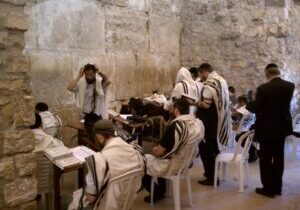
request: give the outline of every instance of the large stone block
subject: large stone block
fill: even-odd
[[[17,179],[12,182],[8,183],[4,185],[4,199],[6,204],[11,207],[19,205],[23,203],[28,202],[34,200],[35,197],[37,192],[37,182],[35,178],[31,178],[27,177],[29,178],[23,178]]]
[[[27,2],[32,1],[34,0],[0,0],[3,2],[9,3],[9,4],[21,6],[25,6]]]
[[[281,7],[285,7],[287,3],[287,0],[265,0],[265,2],[266,6],[270,6]]]
[[[151,95],[153,90],[155,90],[160,89],[159,78],[159,66],[158,68],[159,63],[159,59],[158,55],[152,54],[140,54],[142,55],[138,55],[138,69],[137,74],[138,92],[138,96],[145,97]]]
[[[14,99],[13,103],[14,109],[14,119],[15,125],[16,127],[20,127],[27,126],[28,127],[34,124],[35,119],[34,110],[35,106],[34,99],[32,96],[27,96],[21,95],[23,96],[15,96]]]
[[[142,54],[138,56],[139,66],[137,79],[138,83],[138,95],[143,97],[147,95],[151,95],[153,90],[159,90],[160,93],[171,93],[173,83],[174,83],[177,71],[179,69],[180,65],[179,57],[172,56],[166,55],[146,54]]]
[[[14,95],[18,93],[27,93],[27,94],[31,93],[31,89],[29,85],[23,80],[18,78],[13,78],[13,77],[11,78],[0,78],[0,92],[2,96],[7,96]],[[1,71],[1,66],[0,69]],[[0,59],[1,60],[1,57]],[[1,64],[1,61],[0,62]]]
[[[36,167],[36,157],[34,153],[31,153],[27,154],[21,154],[14,157],[15,161],[16,168],[19,176],[24,176],[33,175],[35,171]]]
[[[127,2],[127,6],[131,9],[139,10],[142,11],[147,11],[147,13],[150,9],[150,0],[128,0]]]
[[[181,26],[180,19],[176,17],[167,17],[156,15],[151,15],[150,18],[150,48],[152,53],[160,53],[174,55],[176,56],[179,55],[180,45],[180,36]]]
[[[172,15],[172,0],[153,0],[155,1],[151,1],[151,13],[167,16],[165,15],[169,15],[168,16]]]
[[[29,26],[28,19],[27,15],[25,15],[24,10],[25,9],[21,6],[12,6],[7,4],[1,3],[0,4],[0,14],[1,12],[0,19],[0,25],[8,29],[25,31],[26,30],[27,30]]]
[[[14,108],[12,104],[10,103],[9,103],[0,108],[0,114],[0,130],[4,130],[11,126],[12,126],[14,119]]]
[[[4,137],[3,148],[3,152],[5,155],[9,155],[17,153],[25,152],[29,152],[33,150],[34,148],[34,137],[33,133],[29,130],[27,131],[9,131],[5,132]]]
[[[15,172],[13,158],[2,158],[0,162],[0,178],[3,178],[7,180],[14,180],[15,178]]]
[[[115,75],[114,80],[116,84],[116,99],[129,99],[127,98],[133,97],[137,95],[137,56],[131,53],[125,53],[123,54],[117,54],[115,57]]]
[[[24,48],[25,44],[24,38],[24,34],[23,31],[9,31],[9,35],[7,39],[7,47],[17,49],[21,51],[19,52],[22,52]]]
[[[96,50],[103,54],[105,47],[104,32],[104,14],[99,4],[95,1],[76,0],[70,1],[50,0],[37,4],[32,10],[37,14],[33,18],[33,22],[37,23],[36,32],[37,33],[38,45],[41,49],[46,49],[70,51],[78,49]]]
[[[177,72],[179,70],[180,66],[180,58],[176,56],[164,55],[163,55],[159,57],[159,63],[158,68],[159,66],[159,87],[160,93],[162,93],[169,94],[173,87],[173,83],[174,84]]]
[[[68,55],[60,55],[52,53],[41,53],[39,54],[34,54],[30,56],[30,69],[31,79],[32,85],[33,95],[38,102],[42,101],[46,103],[50,106],[71,104],[74,103],[73,95],[67,91],[66,87],[69,82],[73,79],[73,68],[74,70],[73,61],[73,57]]]
[[[149,51],[149,38],[147,28],[148,16],[143,12],[135,11],[131,11],[125,8],[120,8],[110,7],[106,9],[106,35],[107,49],[111,52],[145,52]]]
[[[8,37],[9,33],[6,31],[1,31],[0,34],[0,48],[3,49],[7,47]]]
[[[29,68],[29,61],[27,57],[23,56],[7,56],[6,59],[5,64],[5,68],[6,72],[11,73],[23,73],[28,72]]]

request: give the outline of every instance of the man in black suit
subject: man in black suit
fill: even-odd
[[[284,150],[285,138],[292,133],[292,119],[290,111],[290,104],[292,99],[295,86],[293,83],[284,80],[280,78],[280,70],[276,64],[269,64],[265,69],[266,78],[270,81],[257,88],[256,100],[250,111],[255,112],[257,118],[255,128],[255,134],[260,143],[260,170],[261,180],[263,187],[261,188],[256,188],[256,193],[270,197],[274,197],[274,195],[281,195],[282,185],[282,179],[284,168]]]

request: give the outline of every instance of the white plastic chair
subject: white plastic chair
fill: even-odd
[[[37,193],[43,195],[45,195],[46,209],[52,209],[53,205],[52,201],[53,191],[53,166],[51,162],[43,155],[43,152],[37,152],[36,154],[37,172],[36,176],[37,180]]]
[[[216,157],[215,164],[214,185],[215,189],[217,186],[217,180],[219,172],[219,170],[222,165],[223,171],[223,178],[225,181],[226,177],[227,165],[230,164],[234,164],[238,167],[239,175],[239,192],[243,192],[244,190],[244,177],[245,175],[246,186],[248,186],[248,153],[253,139],[254,133],[254,131],[250,131],[241,136],[238,141],[235,149],[234,153],[230,153],[228,152],[221,153]],[[242,146],[243,141],[244,142],[244,146],[242,148]]]
[[[291,136],[292,144],[292,150],[291,157],[293,160],[296,159],[297,155],[297,147],[299,142],[299,138],[295,137],[296,136]],[[300,132],[300,114],[297,114],[293,119],[293,130],[299,132]]]
[[[113,199],[118,200],[118,209],[121,210],[130,210],[137,193],[140,188],[141,184],[141,180],[144,174],[144,170],[142,169],[137,169],[114,178],[110,180],[107,187],[107,191],[106,191],[103,199],[104,199],[108,200],[105,202],[110,202],[110,201],[115,194],[116,192],[114,187],[116,187],[117,191],[119,192],[118,197]],[[100,202],[100,206],[96,209],[103,209]]]
[[[191,183],[189,172],[189,167],[193,160],[196,156],[198,151],[198,142],[190,146],[190,148],[187,148],[187,151],[191,151],[192,152],[187,152],[185,157],[183,159],[186,161],[183,161],[176,174],[169,176],[163,176],[161,177],[171,181],[172,182],[172,186],[174,201],[175,210],[180,210],[181,208],[180,195],[180,179],[185,179],[187,185],[189,206],[193,206],[192,198],[192,194]],[[151,180],[151,206],[153,206],[154,202],[154,185],[157,179],[157,177],[152,177]]]

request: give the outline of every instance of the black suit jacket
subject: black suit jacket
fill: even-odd
[[[284,80],[278,77],[273,79],[269,82],[262,85],[257,88],[256,100],[251,108],[250,108],[252,112],[256,113],[256,124],[255,126],[256,136],[259,140],[277,138],[283,138],[291,134],[293,130],[292,123],[292,119],[290,111],[290,106],[295,86],[293,83]]]

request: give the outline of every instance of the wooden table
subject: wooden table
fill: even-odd
[[[80,188],[84,187],[84,170],[85,164],[68,168],[63,170],[58,167],[54,164],[53,165],[53,184],[54,202],[54,209],[57,210],[61,210],[61,192],[60,179],[62,174],[73,171],[78,171],[78,187]]]
[[[88,147],[89,147],[95,151],[97,150],[97,148],[95,142],[86,137],[85,136],[85,128],[84,123],[77,121],[73,121],[75,122],[71,122],[67,123],[67,127],[72,128],[77,130],[78,134],[78,145],[84,145]]]
[[[61,208],[61,193],[60,179],[62,174],[77,170],[78,172],[78,187],[81,188],[84,186],[84,168],[85,164],[78,166],[71,167],[64,170],[62,170],[54,164],[53,163],[54,171],[53,178],[54,202],[54,206],[55,210],[60,210]],[[94,141],[92,141],[86,137],[85,132],[85,128],[83,123],[78,121],[74,121],[76,122],[69,122],[66,126],[77,130],[78,134],[78,145],[83,145],[87,146],[96,151],[97,149]],[[145,123],[130,123],[124,119],[119,116],[117,117],[113,117],[112,119],[122,124],[131,128],[132,128],[132,134],[136,133],[136,129],[141,129],[144,127]],[[141,140],[142,139],[138,138],[139,143],[141,146]]]
[[[60,179],[62,175],[62,174],[67,173],[73,171],[78,171],[78,187],[80,188],[84,187],[84,170],[85,164],[68,168],[63,170],[58,167],[54,164],[53,165],[53,181],[54,201],[54,209],[56,210],[60,210],[61,208],[61,192]],[[96,144],[84,136],[85,132],[85,128],[83,123],[79,122],[71,122],[73,123],[68,123],[67,126],[71,128],[77,129],[78,133],[78,145],[84,145],[89,147],[94,150],[96,150]]]
[[[132,136],[134,134],[136,134],[137,130],[139,130],[140,129],[141,131],[137,133],[138,143],[141,147],[142,146],[142,142],[141,133],[143,131],[144,127],[146,124],[146,122],[142,123],[130,122],[126,120],[120,116],[111,116],[110,114],[109,118],[113,120],[122,124],[122,126],[128,127],[132,129],[131,132]]]

